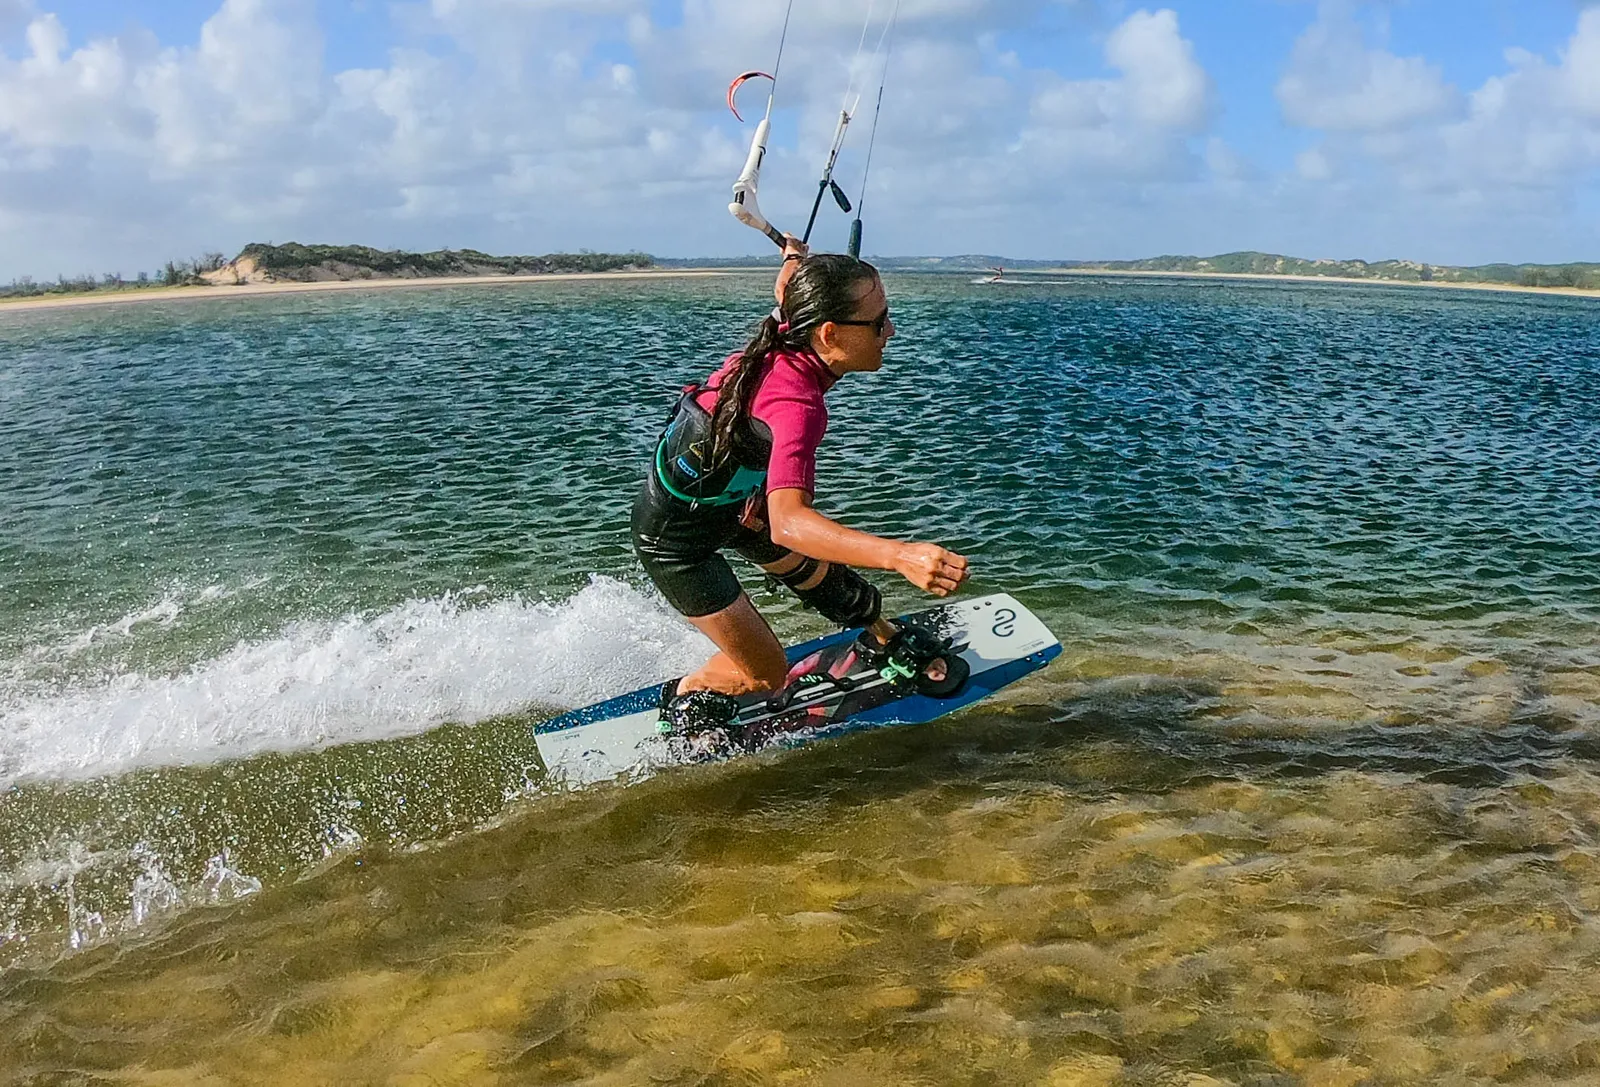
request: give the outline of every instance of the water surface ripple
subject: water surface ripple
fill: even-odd
[[[997,700],[927,728],[888,731],[572,795],[545,792],[529,729],[547,715],[690,668],[706,648],[642,582],[626,543],[626,513],[642,462],[677,387],[703,376],[762,312],[767,280],[735,276],[278,298],[0,315],[0,1080],[22,1082],[534,1083],[1543,1084],[1600,1080],[1600,777],[1600,312],[1583,300],[1392,288],[1089,279],[989,288],[935,275],[890,278],[898,336],[884,371],[840,384],[820,468],[819,507],[861,528],[948,543],[972,556],[975,592],[1014,591],[1062,636],[1062,661]],[[785,638],[821,633],[821,621],[748,580]],[[895,608],[917,595],[877,575]]]

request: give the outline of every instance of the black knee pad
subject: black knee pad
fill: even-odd
[[[807,557],[796,569],[777,578],[791,588],[803,604],[814,609],[831,621],[845,628],[865,626],[877,620],[881,612],[881,596],[878,590],[851,568],[837,563],[829,564],[827,572],[819,583],[808,589],[797,588],[813,577],[822,563]]]

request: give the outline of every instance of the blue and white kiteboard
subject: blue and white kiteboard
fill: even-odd
[[[818,738],[876,726],[926,723],[973,704],[1046,665],[1062,651],[1057,639],[1036,616],[1008,594],[947,603],[900,619],[944,636],[966,664],[970,675],[953,693],[939,698],[883,676],[859,659],[852,647],[859,630],[847,631],[788,648],[789,683],[781,693],[742,696],[740,713],[728,730],[688,736],[663,736],[658,725],[659,684],[571,712],[536,727],[535,739],[550,780],[578,786],[623,776],[640,778],[666,766],[728,758],[773,746],[793,746]]]

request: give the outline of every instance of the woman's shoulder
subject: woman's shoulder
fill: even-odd
[[[825,395],[828,385],[817,372],[818,367],[810,358],[795,352],[774,352],[769,358],[769,368],[762,378],[754,405],[764,413],[771,410],[798,411],[826,415]]]
[[[734,352],[721,360],[711,372],[702,387],[716,388],[721,382],[741,359],[742,355],[738,352]]]

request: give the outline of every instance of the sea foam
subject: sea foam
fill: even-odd
[[[125,672],[42,691],[33,686],[0,689],[0,788],[18,780],[84,779],[142,767],[207,763],[269,751],[285,751],[415,734],[447,722],[473,722],[514,712],[577,707],[688,671],[711,654],[710,643],[658,601],[617,580],[598,576],[569,600],[545,603],[516,596],[494,599],[479,589],[404,603],[385,612],[289,625],[272,637],[243,643],[172,676]],[[178,621],[174,615],[147,616],[143,608],[136,620]]]

